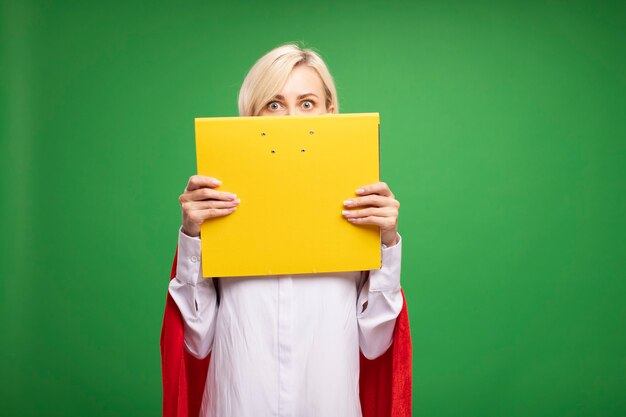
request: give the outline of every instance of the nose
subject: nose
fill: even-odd
[[[294,106],[292,107],[290,106],[287,108],[286,115],[290,116],[303,115],[309,114],[300,108],[298,106]]]

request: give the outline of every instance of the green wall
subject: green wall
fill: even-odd
[[[401,202],[400,231],[404,239],[403,284],[408,297],[414,347],[414,408],[416,416],[625,416],[626,412],[626,282],[625,270],[626,9],[623,2],[441,2],[282,2],[220,2],[43,2],[4,0],[1,7],[0,77],[1,193],[0,402],[4,416],[152,416],[160,414],[159,332],[180,215],[177,199],[195,168],[193,117],[236,115],[236,94],[248,67],[267,50],[287,41],[303,41],[321,51],[336,79],[342,112],[381,112],[382,174]]]

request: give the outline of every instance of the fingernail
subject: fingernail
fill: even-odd
[[[356,190],[356,193],[359,194],[363,193],[365,190],[362,188],[360,188]]]
[[[240,199],[236,199],[235,202],[235,203],[239,204],[237,203],[240,203]]]
[[[345,200],[343,204],[347,206],[351,205],[352,204],[352,200]]]
[[[349,213],[349,211],[347,210],[342,210],[342,215],[348,215]]]
[[[216,179],[214,179],[210,182],[212,182],[212,184],[216,185],[220,185],[221,183],[221,181]]]
[[[229,198],[234,200],[235,199],[237,198],[237,195],[235,194],[229,194]]]

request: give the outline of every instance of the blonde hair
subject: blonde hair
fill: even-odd
[[[305,49],[295,44],[286,44],[273,49],[260,58],[252,67],[247,74],[243,82],[239,93],[238,104],[240,116],[256,116],[261,111],[262,107],[280,91],[294,67],[298,65],[306,65],[316,70],[322,80],[326,95],[326,108],[334,107],[334,112],[338,112],[338,101],[333,79],[323,59],[314,51],[310,49]]]

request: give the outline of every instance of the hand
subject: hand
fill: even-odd
[[[379,182],[374,184],[366,185],[356,190],[356,194],[362,196],[344,201],[344,206],[350,208],[363,207],[355,210],[345,210],[342,212],[345,218],[353,224],[364,225],[375,225],[380,226],[382,243],[389,247],[397,244],[397,228],[400,203],[396,199],[385,182]]]
[[[235,211],[239,202],[235,194],[213,190],[213,188],[219,186],[222,182],[214,178],[204,176],[194,175],[189,180],[184,192],[179,198],[182,214],[182,224],[183,232],[189,236],[195,237],[200,235],[200,227],[203,222],[208,219],[227,215]]]

